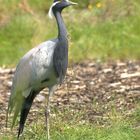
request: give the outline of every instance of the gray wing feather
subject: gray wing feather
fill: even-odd
[[[56,40],[51,40],[46,42],[45,42],[36,47],[31,50],[26,54],[22,58],[17,66],[14,76],[13,81],[10,98],[8,108],[7,117],[8,119],[8,112],[9,114],[13,111],[11,110],[14,110],[13,127],[14,126],[16,118],[20,111],[23,100],[23,98],[28,96],[30,92],[35,85],[39,85],[38,82],[39,79],[40,81],[46,76],[48,72],[47,73],[48,69],[43,65],[47,66],[51,65],[51,60],[50,56],[51,54],[53,58],[53,52],[55,48]]]

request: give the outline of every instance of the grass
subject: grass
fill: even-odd
[[[108,1],[104,0],[101,8],[93,7],[93,9],[80,9],[77,7],[76,9],[70,8],[64,11],[63,15],[70,35],[69,62],[75,62],[80,61],[84,59],[97,59],[101,60],[124,59],[140,59],[140,46],[139,48],[140,40],[140,29],[139,24],[140,22],[139,11],[140,4],[138,0],[136,0],[132,3],[129,1],[125,3],[125,0],[112,3],[110,1],[111,6],[109,7],[107,2]],[[47,11],[50,4],[44,0],[40,2],[30,0],[28,5],[26,4],[19,4],[19,0],[14,0],[10,2],[10,3],[6,1],[0,5],[2,5],[0,9],[2,11],[0,15],[0,22],[2,22],[0,26],[0,65],[15,66],[20,58],[25,54],[28,50],[37,45],[41,42],[57,36],[57,31],[55,21],[47,18]],[[11,12],[9,13],[8,9],[11,9]],[[78,18],[81,16],[82,14],[82,18]]]
[[[140,29],[138,26],[138,22],[140,21],[140,18],[132,17],[130,17],[125,19],[121,19],[118,21],[107,21],[103,24],[104,23],[100,23],[97,25],[89,26],[88,24],[82,25],[82,29],[78,29],[75,27],[79,26],[73,27],[76,32],[76,33],[72,35],[73,39],[73,42],[77,42],[77,44],[74,49],[74,44],[72,47],[70,56],[74,56],[77,57],[73,59],[80,60],[78,59],[92,58],[90,59],[96,58],[105,60],[112,59],[139,59],[140,49],[139,45],[140,43],[139,37]],[[83,34],[79,37],[78,34]],[[132,25],[129,25],[131,21]]]
[[[55,111],[52,112],[57,114],[53,115],[52,114],[51,121],[51,132],[50,130],[52,140],[139,140],[140,138],[140,128],[135,128],[133,123],[136,122],[138,123],[138,120],[133,121],[134,115],[132,119],[124,119],[123,116],[119,118],[115,115],[110,116],[109,121],[110,121],[110,125],[101,127],[100,125],[88,123],[88,121],[78,121],[77,123],[78,118],[76,117],[81,118],[82,113],[80,112],[78,116],[77,116],[76,112],[75,114],[70,114],[70,112],[66,111],[62,114],[61,111],[53,112]],[[41,114],[37,117],[36,121],[32,120],[32,122],[28,122],[25,128],[24,134],[21,138],[21,139],[40,140],[45,140],[47,139],[44,121],[43,114]],[[16,138],[14,133],[8,134],[5,133],[4,136],[0,136],[0,140],[12,140],[16,139]],[[139,110],[138,110],[134,113],[135,117],[135,118],[139,118]],[[66,117],[67,117],[73,116],[73,119],[66,119]]]
[[[51,133],[52,135],[52,139],[55,140],[125,140],[138,140],[138,136],[139,137],[131,127],[126,125],[120,126],[115,126],[108,128],[102,128],[91,127],[90,125],[74,126],[69,126],[63,125],[64,127],[61,126],[62,130],[55,130]],[[34,139],[39,139],[44,140],[46,139],[44,132],[40,134],[40,130],[38,134],[37,132],[37,138],[35,136]],[[32,137],[33,135],[31,135],[32,136],[28,138],[30,139]],[[30,136],[30,133],[26,136]],[[36,136],[36,133],[35,134]]]
[[[125,140],[139,140],[140,136],[139,137],[139,132],[135,132],[130,126],[122,126],[115,128],[112,127],[107,129],[107,128],[102,129],[90,127],[88,126],[80,126],[75,128],[71,127],[67,128],[63,128],[63,132],[55,131],[54,130],[52,137],[50,137],[54,140]],[[39,129],[38,128],[36,132],[30,132],[29,131],[28,136],[23,137],[26,139],[39,140],[46,140],[47,138],[45,132],[41,133],[41,128],[38,132]],[[10,140],[15,139],[14,137],[12,138],[5,137],[1,137],[0,136],[1,140]]]

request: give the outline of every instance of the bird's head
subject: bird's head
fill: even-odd
[[[53,16],[55,11],[59,11],[60,12],[65,8],[71,5],[76,5],[77,3],[69,1],[70,0],[54,0],[54,2],[50,8],[49,13],[49,17],[52,18]]]

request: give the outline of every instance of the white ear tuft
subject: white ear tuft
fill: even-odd
[[[50,8],[48,14],[49,18],[52,19],[54,15],[52,9],[56,4],[60,2],[61,1],[56,1],[58,2],[53,3]]]

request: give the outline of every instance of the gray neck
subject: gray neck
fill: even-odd
[[[63,19],[61,15],[61,12],[57,11],[53,13],[55,14],[53,15],[55,15],[58,27],[58,38],[61,39],[67,39],[67,32]]]

